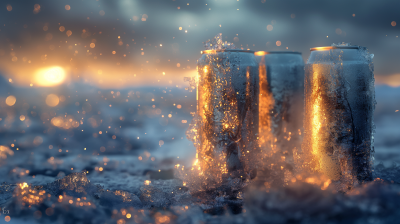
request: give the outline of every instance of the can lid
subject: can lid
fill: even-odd
[[[269,54],[303,54],[300,52],[284,51],[256,51],[254,54],[257,56],[261,56]]]
[[[201,51],[201,54],[215,54],[221,52],[239,52],[250,53],[254,53],[254,51],[250,50],[233,49],[217,49],[213,50],[205,50]]]
[[[310,48],[310,51],[325,51],[333,49],[359,49],[359,46],[358,46],[352,45],[354,46],[328,46],[320,47]]]

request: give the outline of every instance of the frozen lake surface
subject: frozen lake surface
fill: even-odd
[[[1,80],[0,101],[0,131],[1,135],[0,162],[0,205],[1,209],[0,223],[6,222],[7,216],[11,219],[8,223],[202,223],[396,223],[400,216],[400,167],[396,164],[400,163],[400,111],[400,89],[386,86],[376,86],[377,105],[374,118],[376,127],[375,144],[375,177],[379,179],[344,193],[336,193],[332,186],[325,188],[299,180],[286,186],[267,190],[258,186],[249,191],[244,190],[242,198],[230,198],[222,188],[212,193],[194,193],[173,175],[174,164],[191,165],[195,157],[195,150],[191,142],[186,139],[185,133],[196,109],[195,92],[177,88],[148,87],[124,89],[103,89],[78,83],[52,88],[26,88],[14,87]],[[45,103],[48,94],[56,94],[59,99],[58,105],[52,108]],[[5,101],[8,95],[16,96],[15,106],[6,106]],[[28,183],[22,187],[17,185],[24,182]]]

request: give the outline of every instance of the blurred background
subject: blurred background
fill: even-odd
[[[375,138],[376,163],[382,162],[388,165],[400,161],[400,87],[400,39],[400,15],[398,11],[400,2],[390,1],[306,1],[284,0],[280,1],[262,0],[247,1],[241,0],[152,0],[143,1],[123,0],[45,1],[38,0],[28,3],[24,1],[0,1],[0,146],[0,171],[8,174],[0,177],[0,181],[19,181],[23,179],[39,184],[49,182],[51,178],[86,169],[95,173],[110,171],[126,160],[133,164],[144,162],[149,165],[145,170],[169,169],[176,163],[191,164],[194,159],[195,149],[185,135],[196,107],[195,93],[183,78],[196,76],[196,63],[205,42],[219,33],[223,34],[223,40],[234,43],[238,48],[271,51],[300,51],[306,62],[311,47],[324,46],[340,42],[346,42],[367,47],[374,56],[377,104],[375,114],[376,133]]]

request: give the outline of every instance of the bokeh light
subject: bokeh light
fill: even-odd
[[[54,94],[49,94],[46,98],[46,104],[50,107],[56,107],[59,103],[60,101],[58,96]]]
[[[13,106],[16,102],[16,97],[12,95],[11,95],[7,97],[6,100],[6,104],[9,106]]]

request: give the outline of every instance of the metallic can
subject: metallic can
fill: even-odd
[[[277,158],[282,162],[287,164],[294,165],[293,158],[293,151],[301,148],[303,124],[304,106],[304,63],[300,52],[269,52],[259,51],[255,53],[256,59],[259,64],[260,93],[259,100],[259,144],[265,156]]]
[[[246,173],[250,173],[255,165],[251,163],[254,154],[258,148],[257,140],[258,132],[258,97],[259,91],[258,68],[253,51],[230,49],[222,49],[220,50],[206,50],[202,52],[202,56],[198,61],[197,94],[197,116],[195,119],[196,131],[196,138],[194,142],[197,150],[196,156],[197,160],[195,164],[199,166],[197,169],[201,170],[199,174],[204,177],[209,186],[223,182],[228,176],[246,178]]]
[[[372,180],[373,136],[374,131],[373,116],[375,105],[375,96],[373,66],[372,60],[373,55],[368,53],[367,49],[359,46],[353,46],[345,43],[326,47],[311,48],[311,54],[305,67],[305,133],[303,145],[304,166],[310,170],[323,173],[333,180],[338,180],[342,183],[354,184]]]

